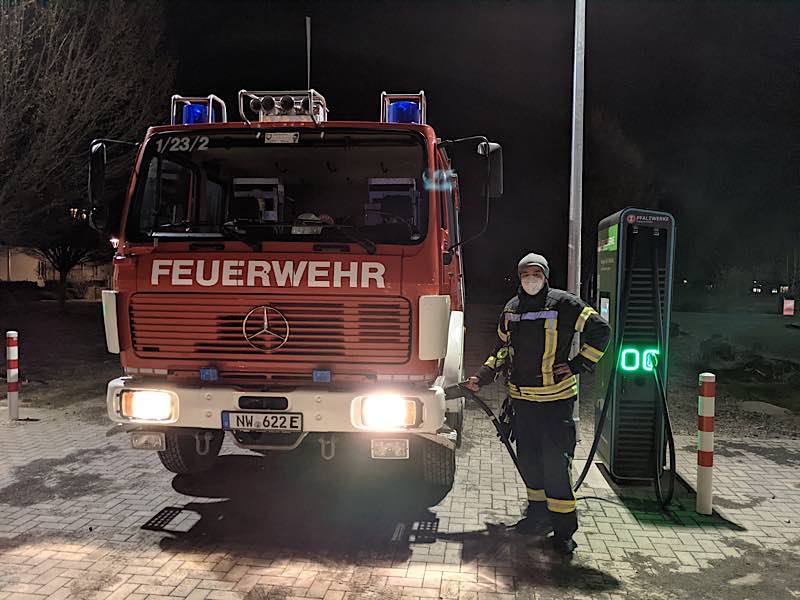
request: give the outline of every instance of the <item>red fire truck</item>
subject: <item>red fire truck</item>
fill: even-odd
[[[328,461],[344,448],[371,459],[407,459],[419,465],[419,473],[427,482],[451,486],[463,417],[463,401],[445,400],[442,387],[463,379],[464,285],[458,218],[460,198],[452,148],[464,147],[485,172],[485,203],[502,193],[501,148],[480,136],[443,142],[426,122],[425,94],[382,94],[380,122],[329,121],[326,99],[316,91],[239,91],[240,121],[228,121],[226,104],[216,96],[171,98],[171,125],[150,128],[137,153],[127,194],[114,196],[105,192],[106,161],[113,140],[92,141],[89,192],[94,226],[116,238],[113,287],[102,294],[108,350],[119,354],[125,375],[107,384],[108,417],[126,426],[134,448],[156,450],[168,471],[192,474],[212,467],[227,431],[238,446],[259,452],[288,451],[312,443]]]

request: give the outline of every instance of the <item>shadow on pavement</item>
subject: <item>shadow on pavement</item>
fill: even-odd
[[[673,501],[667,510],[663,510],[656,498],[655,484],[620,484],[612,478],[603,465],[597,467],[618,499],[614,502],[630,511],[637,521],[658,526],[696,528],[709,526],[736,531],[745,531],[742,526],[723,517],[717,512],[707,516],[695,513],[696,495],[690,486],[678,475],[675,482]],[[668,476],[665,472],[661,482],[663,493],[667,494]]]
[[[566,563],[549,551],[543,540],[532,540],[507,530],[505,526],[488,524],[485,530],[461,533],[438,532],[438,518],[428,508],[439,503],[450,490],[422,485],[406,463],[385,464],[368,471],[369,462],[356,469],[350,457],[326,463],[306,452],[270,456],[224,455],[213,470],[198,476],[175,476],[172,487],[180,493],[204,499],[159,512],[167,521],[162,531],[169,534],[160,541],[161,550],[176,552],[209,549],[269,557],[372,564],[388,561],[402,562],[411,558],[411,546],[443,541],[462,544],[462,562],[511,566],[514,570],[515,586],[518,590],[545,587],[586,592],[612,591],[620,587],[620,581],[606,572],[578,563]],[[181,530],[181,519],[170,512],[193,516]]]
[[[217,502],[190,502],[182,507],[183,511],[192,511],[200,517],[187,531],[181,532],[165,528],[173,537],[161,539],[161,548],[173,551],[212,546],[218,549],[245,549],[253,553],[290,553],[294,556],[325,557],[338,560],[354,556],[405,561],[410,554],[408,542],[396,533],[408,529],[409,523],[435,519],[428,507],[440,502],[448,490],[423,485],[411,477],[407,465],[380,465],[382,472],[359,470],[335,460],[330,463],[306,458],[300,452],[275,456],[224,455],[212,471],[196,476],[175,476],[173,488],[184,495],[221,500]]]
[[[545,589],[568,590],[585,594],[611,592],[620,588],[620,580],[608,573],[581,563],[580,547],[576,559],[566,560],[556,555],[550,550],[548,540],[541,538],[532,538],[518,534],[502,525],[486,524],[485,530],[451,534],[440,533],[437,539],[462,543],[462,561],[467,563],[476,561],[480,564],[510,565],[514,567],[514,575],[517,591],[522,591],[532,588],[542,593]]]

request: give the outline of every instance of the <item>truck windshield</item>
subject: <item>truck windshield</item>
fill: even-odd
[[[356,242],[368,247],[375,243],[416,244],[425,238],[428,226],[428,193],[424,189],[425,153],[422,137],[410,132],[363,132],[319,130],[294,132],[259,131],[168,133],[152,137],[146,146],[126,227],[127,239],[139,243],[154,238],[214,237],[260,241],[309,241]]]

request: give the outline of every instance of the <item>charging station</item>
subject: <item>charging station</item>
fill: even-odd
[[[599,458],[613,478],[619,482],[652,481],[660,478],[665,462],[665,447],[670,433],[666,396],[670,322],[675,241],[675,222],[673,216],[667,213],[643,209],[626,208],[602,220],[598,229],[597,291],[598,311],[612,326],[612,340],[597,367],[597,386],[605,395],[597,401],[595,422],[601,426],[597,450]],[[609,403],[605,419],[600,418],[605,402]]]

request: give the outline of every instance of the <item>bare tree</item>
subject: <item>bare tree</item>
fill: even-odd
[[[625,207],[653,208],[657,205],[658,195],[654,173],[637,144],[627,136],[618,123],[602,110],[595,108],[589,112],[587,123],[587,137],[584,179],[582,244],[584,249],[582,253],[582,296],[589,299],[589,293],[593,288],[596,266],[597,227],[600,220]]]
[[[43,222],[39,229],[30,231],[31,245],[27,252],[32,255],[48,262],[59,275],[58,286],[58,305],[64,310],[66,303],[68,274],[79,265],[101,264],[110,260],[114,251],[108,240],[102,238],[98,232],[91,228],[85,218],[74,218],[68,213],[53,210]]]
[[[63,257],[75,255],[67,248],[55,253],[52,242],[75,240],[74,233],[83,226],[65,219],[70,207],[79,205],[85,193],[89,141],[96,136],[139,140],[147,126],[164,122],[167,112],[166,103],[173,85],[175,64],[164,52],[162,10],[154,1],[92,0],[77,2],[63,0],[0,0],[0,181],[0,239],[3,243],[37,248],[59,273],[66,267]],[[45,239],[40,235],[45,230],[52,237]],[[67,271],[84,259],[79,259]]]

